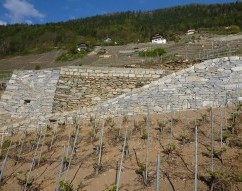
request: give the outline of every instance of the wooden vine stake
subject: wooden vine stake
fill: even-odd
[[[127,137],[127,132],[128,132],[126,127],[126,130],[124,142],[122,150],[121,159],[119,168],[117,177],[116,190],[117,191],[119,190],[119,186],[121,177],[121,172],[123,164],[124,152],[125,152]]]
[[[156,172],[156,180],[155,191],[160,191],[160,155],[158,152],[157,157]]]

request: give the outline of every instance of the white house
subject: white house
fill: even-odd
[[[191,35],[195,33],[196,32],[195,29],[191,29],[187,31],[186,35]]]
[[[77,50],[80,51],[78,52],[83,51],[87,50],[88,47],[86,43],[81,43],[77,45]]]
[[[103,41],[106,43],[111,43],[112,41],[112,39],[108,37],[109,38],[107,38]]]
[[[152,37],[152,41],[150,41],[154,44],[166,44],[167,42],[168,41],[159,34],[157,34]]]

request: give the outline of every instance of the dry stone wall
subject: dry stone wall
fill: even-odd
[[[77,110],[80,106],[80,108],[84,108],[91,107],[127,92],[132,89],[141,87],[154,81],[166,75],[166,72],[159,70],[153,70],[121,68],[87,68],[73,66],[61,68],[60,77],[57,88],[55,96],[53,109],[53,113],[64,111],[68,111]]]
[[[9,114],[13,117],[34,117],[38,118],[42,117],[42,118],[46,115],[51,114],[52,111],[53,101],[56,89],[56,85],[59,79],[59,70],[47,70],[33,71],[29,70],[27,71],[15,71],[12,76],[8,83],[5,91],[1,98],[0,107],[0,114]]]
[[[106,102],[99,106],[99,110],[104,110],[114,114],[115,115],[128,114],[132,114],[133,111],[138,114],[142,113],[146,113],[148,104],[150,107],[152,112],[158,113],[167,111],[192,109],[222,106],[229,103],[234,103],[238,101],[242,101],[242,58],[235,56],[235,57],[215,59],[206,61],[202,63],[193,66],[193,67],[174,73],[145,86],[117,97]]]
[[[15,116],[33,116],[38,123],[41,117],[48,121],[51,118],[63,121],[64,117],[67,115],[69,119],[77,114],[83,117],[89,117],[95,113],[105,112],[107,116],[110,115],[125,115],[142,114],[147,112],[147,106],[149,105],[150,111],[155,113],[168,112],[175,110],[181,110],[222,106],[229,103],[235,103],[242,100],[242,57],[235,56],[209,60],[191,67],[166,76],[162,77],[165,73],[161,71],[138,70],[130,69],[107,69],[102,71],[96,68],[68,67],[62,68],[61,71],[16,71],[9,82],[0,102],[0,114],[8,112]],[[55,104],[61,105],[56,98],[61,94],[66,95],[62,92],[66,89],[70,89],[66,100],[74,100],[75,96],[86,95],[82,93],[82,87],[88,84],[84,89],[90,91],[92,98],[96,98],[97,105],[93,106],[95,99],[89,99],[85,96],[85,101],[91,103],[84,108],[75,109],[78,104],[81,97],[78,97],[76,102],[74,101],[72,106],[74,110],[69,112],[67,110],[53,113],[51,113],[55,96]],[[103,102],[101,94],[103,88],[109,89],[106,95],[110,94],[110,97],[119,95],[116,97]],[[154,80],[154,81],[139,88],[135,88],[131,91],[123,93],[123,88],[132,88],[138,84],[147,82]],[[122,84],[118,84],[122,79],[124,84],[119,92],[117,89]],[[130,80],[131,81],[125,81],[124,77]],[[105,82],[105,87],[100,86]],[[113,84],[107,84],[113,80]],[[60,86],[66,86],[65,88]],[[121,95],[117,94],[124,93]]]

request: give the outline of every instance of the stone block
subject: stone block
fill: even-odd
[[[205,82],[209,80],[199,76],[187,76],[186,78],[186,82]]]
[[[127,76],[132,77],[136,77],[135,74],[130,74]]]
[[[242,66],[237,66],[239,67],[234,67],[230,69],[234,72],[237,72],[242,71]]]

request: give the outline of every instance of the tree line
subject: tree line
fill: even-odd
[[[169,40],[176,40],[176,37],[190,29],[194,28],[198,30],[209,29],[207,31],[223,33],[223,28],[229,26],[235,26],[232,31],[238,32],[242,26],[242,16],[241,12],[242,8],[242,2],[237,1],[233,3],[217,4],[206,5],[204,4],[192,4],[188,5],[143,12],[139,11],[134,11],[122,12],[113,14],[99,15],[82,19],[77,19],[64,22],[40,24],[31,25],[23,24],[17,24],[4,26],[0,26],[0,58],[12,55],[21,55],[25,54],[45,52],[53,49],[62,48],[66,49],[81,42],[85,42],[90,46],[105,44],[104,39],[108,37],[112,38],[112,43],[121,44],[143,42],[150,41],[151,37],[156,33],[159,33],[163,35]]]

